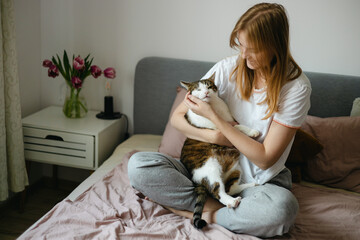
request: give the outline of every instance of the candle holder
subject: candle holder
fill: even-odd
[[[102,119],[107,119],[111,120],[112,119],[116,119],[121,118],[122,114],[119,112],[114,112],[113,109],[113,98],[110,94],[111,84],[109,79],[106,83],[105,87],[107,94],[108,95],[104,97],[104,112],[101,112],[96,115],[97,118]]]
[[[114,112],[113,109],[113,97],[111,96],[105,96],[104,99],[104,112],[101,112],[96,115],[97,118],[104,119],[116,119],[121,118],[122,114],[119,112]]]

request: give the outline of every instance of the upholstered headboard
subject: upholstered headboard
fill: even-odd
[[[188,60],[157,57],[148,57],[139,61],[136,67],[135,75],[134,96],[134,134],[162,134],[166,125],[171,107],[176,95],[176,88],[181,80],[190,81],[194,81],[199,79],[215,64],[212,62],[207,62]],[[321,73],[306,72],[305,73],[312,83],[311,108],[308,114],[321,117],[344,116],[349,116],[353,102],[356,97],[360,97],[360,77],[349,76]]]

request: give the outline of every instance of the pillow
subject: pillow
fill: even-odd
[[[360,116],[360,97],[358,98],[357,98],[354,100],[350,116]]]
[[[168,121],[164,131],[162,139],[158,150],[159,152],[170,156],[176,158],[180,158],[181,152],[182,147],[186,139],[186,136],[173,127],[170,123],[170,118],[172,115],[177,106],[183,101],[187,92],[184,88],[178,87],[177,88],[177,94],[171,109],[169,117],[169,121]]]
[[[315,138],[308,133],[302,130],[303,129],[298,129],[296,133],[294,141],[288,157],[285,165],[289,168],[292,174],[292,181],[297,183],[301,181],[302,177],[301,176],[301,172],[307,161],[321,151],[323,148],[322,144]]]
[[[340,117],[322,118],[311,116],[307,116],[306,120],[302,127],[303,129],[311,134],[320,141],[324,148],[321,152],[308,161],[305,170],[306,179],[317,183],[353,191],[360,193],[360,117]]]

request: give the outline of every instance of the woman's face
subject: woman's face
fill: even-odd
[[[257,70],[265,65],[263,61],[264,57],[264,52],[260,51],[259,50],[254,48],[252,44],[248,41],[246,35],[241,32],[240,31],[238,39],[241,53],[241,57],[246,60],[247,67],[253,70]]]

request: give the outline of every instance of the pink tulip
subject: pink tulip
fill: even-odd
[[[53,64],[51,60],[45,59],[47,60],[44,60],[42,65],[44,66],[42,67],[48,67],[48,68],[52,66]]]
[[[82,86],[82,80],[78,77],[72,77],[71,81],[74,88],[77,89],[81,88]]]
[[[85,65],[84,65],[85,63],[83,59],[79,56],[75,58],[73,62],[73,67],[77,70],[81,70],[83,69]]]
[[[56,77],[59,75],[59,71],[57,67],[55,65],[51,65],[48,70],[48,76],[51,77],[55,78]]]
[[[108,67],[110,68],[106,68],[104,71],[104,75],[106,78],[110,78],[112,79],[116,77],[116,72],[114,68]]]
[[[90,71],[91,69],[91,73],[94,78],[98,78],[102,73],[102,70],[96,65],[92,65]]]

